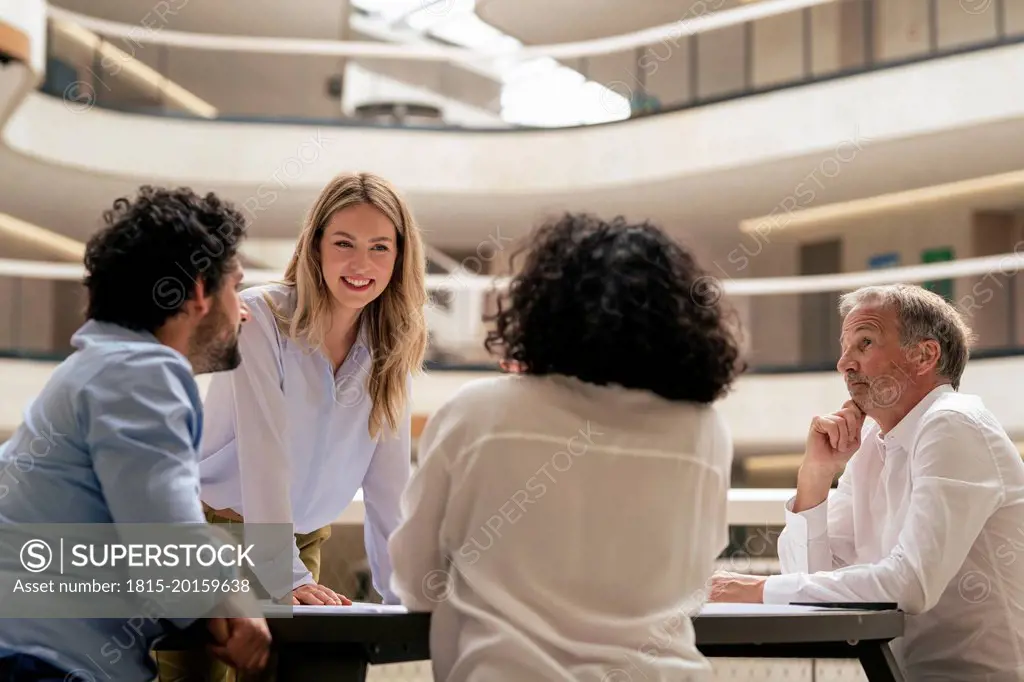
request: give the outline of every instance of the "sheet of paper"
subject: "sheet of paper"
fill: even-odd
[[[293,615],[318,614],[331,614],[374,613],[408,613],[407,607],[399,605],[386,605],[369,603],[353,602],[353,604],[348,606],[340,606],[300,605],[291,607]]]
[[[701,610],[701,615],[715,616],[736,615],[796,615],[831,610],[820,607],[761,604],[715,603],[706,603]]]

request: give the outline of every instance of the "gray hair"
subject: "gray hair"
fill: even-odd
[[[845,318],[858,305],[875,305],[895,311],[899,324],[901,346],[908,347],[926,340],[933,340],[939,343],[940,354],[936,367],[937,374],[948,379],[954,389],[958,388],[969,357],[969,349],[975,336],[959,311],[942,296],[916,285],[902,284],[863,287],[840,297],[839,306],[840,315]]]

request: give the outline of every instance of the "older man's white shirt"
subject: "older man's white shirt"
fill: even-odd
[[[909,614],[905,635],[891,647],[909,680],[954,680],[958,682],[1024,680],[1024,464],[1019,453],[998,422],[976,396],[960,394],[946,384],[931,392],[893,429],[882,438],[878,425],[869,420],[864,427],[861,449],[853,456],[829,500],[798,515],[792,512],[793,499],[787,503],[786,526],[778,542],[783,575],[768,578],[764,595],[765,603],[832,601],[895,602]]]

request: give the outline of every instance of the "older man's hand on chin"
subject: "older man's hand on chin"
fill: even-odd
[[[764,585],[767,577],[746,575],[724,571],[718,571],[712,577],[707,601],[714,602],[747,603],[763,603]]]

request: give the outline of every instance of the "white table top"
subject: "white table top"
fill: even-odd
[[[795,489],[735,488],[728,491],[728,521],[731,526],[758,526],[773,525],[782,526],[785,522],[784,505],[795,493]],[[336,525],[361,525],[364,519],[363,491],[359,490],[354,500],[335,522]]]
[[[782,605],[758,604],[708,603],[701,608],[700,616],[747,616],[770,615],[794,616],[825,611],[836,611],[822,607]],[[355,602],[349,606],[325,606],[303,605],[290,607],[292,615],[341,615],[375,613],[409,613],[405,606]]]

